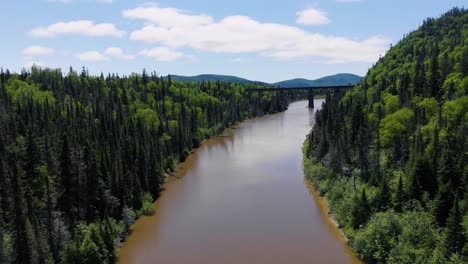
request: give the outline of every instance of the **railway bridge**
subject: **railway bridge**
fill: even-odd
[[[290,88],[282,87],[275,87],[259,88],[255,88],[247,89],[247,91],[252,92],[261,92],[259,93],[268,92],[272,92],[289,93],[301,91],[307,91],[308,105],[309,108],[314,108],[314,99],[315,95],[321,94],[325,94],[331,92],[335,92],[344,91],[352,89],[356,85],[343,85],[341,86],[321,86],[299,87],[288,87]]]

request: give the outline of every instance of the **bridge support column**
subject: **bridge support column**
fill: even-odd
[[[310,108],[314,108],[314,95],[313,91],[309,90],[308,93],[308,107]]]

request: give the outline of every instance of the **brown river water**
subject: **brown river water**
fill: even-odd
[[[179,166],[174,177],[170,177],[165,190],[155,204],[156,215],[140,218],[132,228],[132,233],[120,250],[118,263],[199,264],[227,264],[250,263],[254,264],[349,263],[360,263],[343,240],[342,236],[331,223],[323,209],[323,204],[308,186],[304,178],[302,163],[302,145],[306,135],[313,124],[315,110],[306,108],[307,100],[290,104],[288,111],[245,121],[233,128],[225,130],[221,135],[206,141]],[[315,106],[319,108],[323,100],[315,100]]]

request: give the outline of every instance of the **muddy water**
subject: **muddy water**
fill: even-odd
[[[339,234],[327,219],[315,197],[311,193],[304,179],[301,162],[302,158],[301,147],[306,135],[313,124],[314,111],[306,108],[307,101],[292,103],[286,112],[245,121],[235,128],[226,130],[223,134],[205,142],[181,165],[175,175],[181,178],[177,180],[172,179],[156,204],[156,212],[154,216],[141,218],[135,225],[132,234],[119,252],[119,263],[168,263],[172,264],[187,263],[203,264],[258,263],[289,263],[293,264],[310,263],[359,263],[342,241]],[[315,106],[321,106],[321,100],[316,100]]]

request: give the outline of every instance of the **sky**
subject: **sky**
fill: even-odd
[[[449,0],[292,0],[285,1],[269,0],[160,0],[156,2],[120,0],[3,0],[2,5],[0,51],[0,66],[17,72],[34,64],[42,67],[61,68],[66,71],[71,67],[78,70],[84,67],[92,74],[113,72],[125,76],[134,72],[155,71],[160,75],[174,74],[191,76],[201,74],[219,74],[232,75],[259,81],[274,82],[295,78],[314,79],[338,73],[351,73],[363,76],[375,61],[406,34],[416,29],[427,17],[438,17],[454,6],[462,7],[467,1]]]

